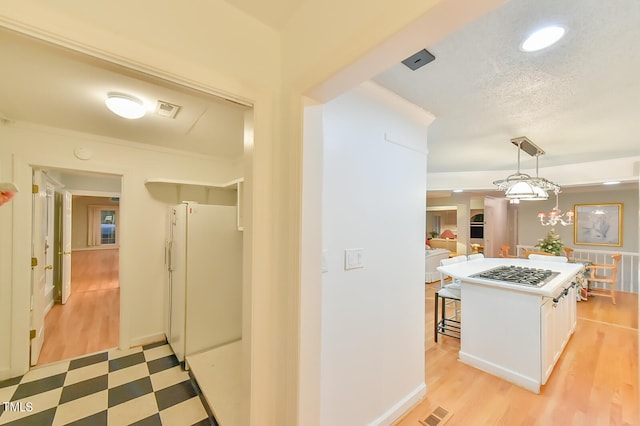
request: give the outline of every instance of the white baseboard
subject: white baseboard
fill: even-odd
[[[23,371],[16,371],[10,368],[6,368],[8,369],[4,369],[0,370],[0,381],[2,381],[10,379],[24,375],[29,370]],[[0,401],[0,405],[3,402],[5,401]]]
[[[54,300],[52,298],[47,305],[44,310],[45,317],[52,308],[54,304]]]
[[[514,371],[469,354],[459,350],[459,360],[464,363],[501,378],[539,395],[541,384],[534,379],[523,375]]]
[[[44,315],[46,316],[53,306],[55,302],[55,298],[53,294],[55,290],[55,289],[54,285],[50,287],[45,287],[45,299],[48,300],[47,304],[45,307],[44,311]]]
[[[74,248],[73,247],[72,252],[88,251],[105,250],[118,250],[120,245],[116,246],[110,246],[104,245],[106,246],[98,246],[84,247]]]
[[[143,336],[131,339],[130,344],[131,347],[139,346],[143,346],[149,344],[154,343],[165,340],[166,338],[165,334],[162,331],[161,333],[151,334],[152,335]]]
[[[426,384],[423,382],[416,388],[395,404],[388,410],[379,417],[371,422],[368,426],[375,426],[390,425],[411,409],[423,399],[426,394]]]

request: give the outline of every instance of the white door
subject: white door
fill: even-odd
[[[242,331],[242,233],[236,229],[236,206],[204,205],[188,205],[187,239],[188,245],[186,258],[187,264],[185,343],[185,356],[193,354],[241,339]]]
[[[484,217],[485,221],[484,230],[484,253],[486,257],[498,257],[501,245],[506,245],[507,225],[507,203],[506,199],[501,199],[490,197],[485,197],[484,202]]]
[[[61,303],[65,305],[71,293],[71,248],[72,202],[72,194],[68,191],[63,191],[62,221],[62,274]]]
[[[47,305],[53,305],[54,269],[55,245],[54,241],[55,233],[54,223],[55,225],[54,215],[55,211],[54,206],[54,201],[55,187],[50,183],[45,181],[45,223],[46,225],[44,230],[45,238],[45,293]]]
[[[33,170],[33,181],[34,189],[32,207],[32,259],[31,288],[31,316],[30,320],[31,324],[31,333],[36,335],[31,340],[31,352],[30,361],[31,365],[37,364],[44,340],[44,312],[46,304],[45,299],[45,285],[46,281],[45,266],[46,197],[46,190],[42,173],[38,170]]]

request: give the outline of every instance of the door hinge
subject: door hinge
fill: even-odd
[[[36,336],[36,331],[35,329],[31,329],[29,334],[30,340],[35,338]]]
[[[39,186],[34,184],[33,186],[32,184],[32,193],[34,194],[39,193]]]
[[[32,257],[31,260],[31,267],[35,267],[38,266],[38,259],[36,257]]]

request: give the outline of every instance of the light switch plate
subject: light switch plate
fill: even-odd
[[[327,258],[328,256],[328,252],[327,250],[323,250],[322,253],[321,266],[321,270],[324,274],[324,272],[328,272],[328,262]]]
[[[345,267],[344,265],[345,270],[349,270],[359,268],[364,268],[363,260],[364,254],[364,249],[360,248],[355,248],[353,249],[346,249],[345,252]]]

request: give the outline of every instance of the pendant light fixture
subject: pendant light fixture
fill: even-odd
[[[548,199],[548,191],[560,192],[560,186],[544,178],[538,176],[538,164],[539,156],[544,154],[544,151],[525,137],[511,139],[511,141],[518,149],[517,172],[508,176],[507,178],[499,180],[493,182],[498,188],[505,191],[505,197],[511,200],[544,200]],[[520,150],[527,152],[530,155],[536,157],[536,176],[533,177],[520,171]]]

